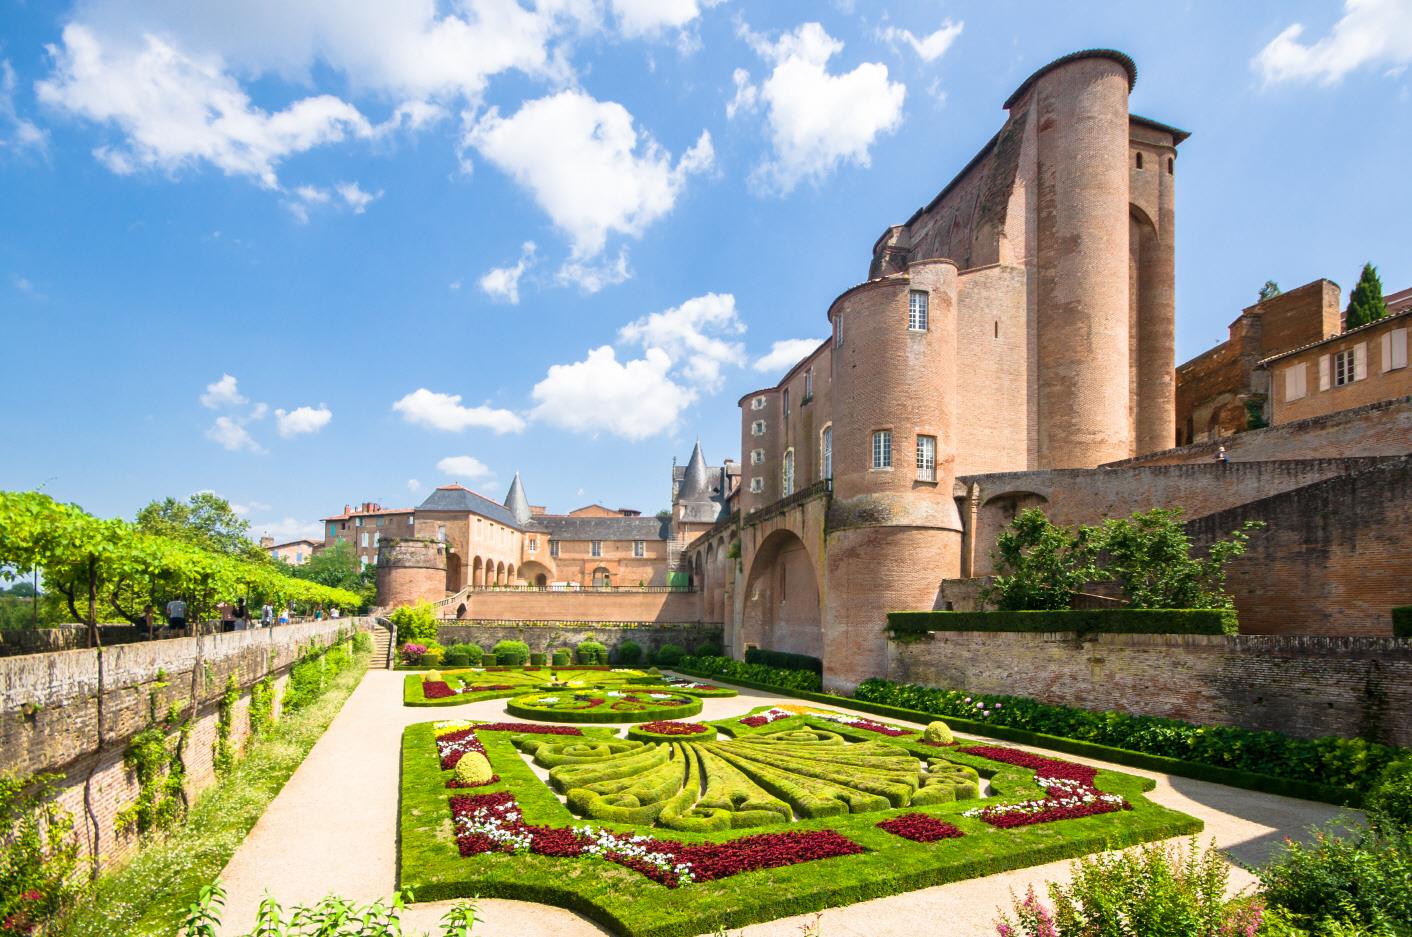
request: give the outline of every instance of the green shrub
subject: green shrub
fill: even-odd
[[[532,666],[544,666],[546,663],[546,656],[544,652],[530,652],[530,661],[529,661]]]
[[[396,629],[396,642],[399,646],[409,642],[420,644],[434,643],[437,637],[437,623],[434,610],[430,602],[422,602],[414,605],[404,606],[396,609],[389,615],[389,619]]]
[[[482,785],[489,782],[494,776],[494,772],[486,756],[478,752],[465,752],[457,763],[455,770],[455,779],[465,785],[472,786]]]
[[[773,668],[810,671],[822,676],[822,662],[819,658],[806,655],[755,648],[749,648],[745,654],[745,663],[760,664]]]
[[[442,663],[447,667],[464,667],[469,666],[470,662],[469,656],[462,650],[459,650],[455,645],[445,650],[442,660]]]
[[[923,737],[928,741],[943,744],[951,744],[954,740],[953,734],[945,722],[939,721],[933,721],[926,726]]]
[[[77,876],[78,848],[72,816],[56,802],[54,784],[60,775],[17,776],[0,773],[0,825],[5,829],[0,838],[0,933],[24,934],[52,919],[75,896],[78,886]]]
[[[1257,873],[1269,904],[1285,912],[1294,924],[1320,934],[1366,934],[1370,937],[1407,937],[1412,934],[1412,840],[1406,835],[1382,836],[1363,828],[1326,827],[1315,831],[1315,840],[1307,845],[1287,840],[1272,862]]]
[[[579,663],[588,665],[603,664],[607,663],[607,648],[601,642],[590,640],[578,643],[576,650],[576,656]]]
[[[964,691],[932,688],[871,678],[860,683],[853,695],[858,700],[922,712],[940,717],[981,718],[992,724],[1200,764],[1240,770],[1295,781],[1367,791],[1385,766],[1402,754],[1402,750],[1359,739],[1328,737],[1303,740],[1271,731],[1259,731],[1230,726],[1204,726],[1173,719],[1108,712],[1098,712],[1040,702],[1031,698],[988,694],[982,700]]]
[[[1365,800],[1364,806],[1374,827],[1389,835],[1400,833],[1412,835],[1412,757],[1407,757],[1393,763],[1383,770],[1376,784]]]
[[[433,642],[427,646],[426,652],[422,655],[420,663],[425,666],[434,668],[440,666],[443,662],[445,650],[442,646]]]
[[[807,670],[787,669],[754,663],[738,661],[723,657],[686,657],[679,662],[677,669],[729,680],[734,679],[763,684],[788,690],[818,692],[821,688],[822,682],[819,674]]]
[[[671,643],[665,643],[654,653],[654,661],[657,665],[670,667],[679,664],[681,660],[687,656],[685,649],[678,645]]]
[[[642,650],[640,645],[635,641],[625,641],[618,645],[617,650],[617,658],[620,663],[628,665],[634,665],[640,662],[642,658]]]
[[[355,651],[359,653],[369,653],[373,651],[374,647],[374,642],[371,633],[365,630],[361,630],[355,633],[353,640],[353,646]]]
[[[523,666],[529,659],[530,649],[524,641],[502,640],[494,646],[492,653],[496,663],[503,666]]]
[[[1392,608],[1393,629],[1395,637],[1412,638],[1412,605],[1407,606]]]
[[[713,657],[722,656],[722,649],[720,645],[714,642],[707,641],[698,645],[692,650],[692,655],[698,657]]]
[[[1112,608],[1108,609],[1022,610],[1018,611],[941,611],[893,612],[888,614],[888,629],[894,634],[921,634],[936,631],[1121,633],[1232,634],[1239,632],[1235,609],[1146,609]]]
[[[561,648],[553,651],[551,660],[554,667],[567,667],[571,662],[571,657],[570,653],[567,649]]]

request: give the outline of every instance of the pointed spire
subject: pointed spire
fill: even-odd
[[[519,525],[523,526],[529,523],[532,516],[530,507],[521,482],[520,474],[516,472],[504,502],[505,506],[513,515]]]
[[[709,500],[709,493],[706,462],[698,439],[684,473],[678,500],[683,501],[700,501]]]

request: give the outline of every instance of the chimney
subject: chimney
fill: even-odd
[[[274,546],[274,538],[268,535],[264,535],[260,537],[259,544],[261,548],[267,549]]]

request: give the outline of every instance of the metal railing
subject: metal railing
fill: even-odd
[[[500,592],[521,593],[642,593],[646,594],[661,593],[689,593],[696,590],[685,586],[640,586],[588,585],[571,583],[569,584],[544,586],[524,585],[468,586],[463,591],[474,593]]]
[[[832,491],[832,479],[823,479],[784,498],[745,514],[741,527],[750,526],[772,518],[795,506],[821,497],[830,496]]]

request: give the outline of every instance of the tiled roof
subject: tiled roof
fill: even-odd
[[[1366,324],[1349,329],[1335,335],[1269,356],[1258,361],[1256,365],[1262,367],[1274,362],[1329,343],[1348,338],[1382,325],[1407,317],[1412,316],[1412,305],[1399,312],[1395,312]]]
[[[438,487],[416,510],[424,512],[474,513],[516,529],[523,529],[513,514],[503,505],[459,485]]]
[[[333,521],[350,519],[356,516],[370,517],[397,514],[406,514],[413,513],[415,509],[410,507],[393,509],[385,508],[375,511],[352,510],[321,518],[322,521]]]
[[[557,540],[581,541],[600,540],[669,540],[670,520],[659,520],[656,516],[616,517],[589,517],[545,516],[538,519],[548,531],[550,536]]]

